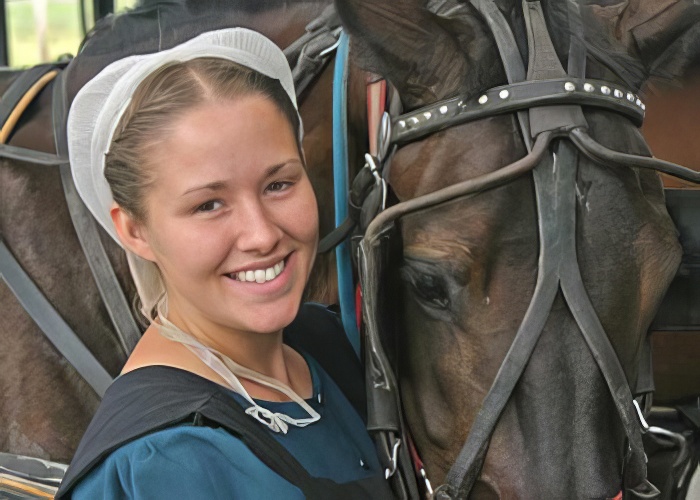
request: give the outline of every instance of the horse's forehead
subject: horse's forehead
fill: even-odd
[[[495,170],[513,162],[525,153],[519,137],[514,131],[514,123],[511,117],[498,116],[449,128],[433,134],[425,139],[405,146],[398,150],[391,165],[390,182],[394,190],[401,201],[423,195]]]
[[[403,252],[405,257],[415,259],[437,261],[458,261],[471,262],[473,259],[474,252],[470,243],[459,238],[457,234],[453,233],[443,233],[426,230],[416,232],[411,235],[410,239],[404,246]]]

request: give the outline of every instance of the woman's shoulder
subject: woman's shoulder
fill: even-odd
[[[113,452],[74,487],[72,498],[120,498],[124,497],[157,499],[162,498],[264,498],[275,495],[285,498],[304,498],[301,492],[270,469],[239,440],[221,428],[201,427],[185,425],[154,432],[122,446]]]

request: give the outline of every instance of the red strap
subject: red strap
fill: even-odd
[[[407,433],[407,439],[409,450],[412,460],[414,467],[414,471],[417,477],[420,477],[420,470],[424,469],[424,465],[418,453],[414,443],[410,434],[411,433]]]
[[[367,107],[369,150],[370,155],[376,156],[378,151],[377,142],[377,132],[381,118],[385,110],[386,102],[386,80],[380,80],[367,83]]]
[[[372,156],[377,156],[377,132],[381,119],[386,107],[386,81],[383,79],[376,80],[379,78],[368,73],[366,83],[367,110],[368,128],[369,152]],[[355,299],[356,321],[358,327],[361,331],[362,317],[362,295],[360,285],[358,282],[356,289]]]
[[[622,491],[620,491],[616,496],[608,500],[622,500],[623,498]]]

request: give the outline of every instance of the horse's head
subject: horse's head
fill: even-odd
[[[561,287],[553,292],[553,304],[528,312],[543,263],[538,261],[541,238],[538,220],[558,209],[542,201],[539,215],[534,176],[528,173],[498,187],[405,215],[398,221],[404,254],[398,272],[401,291],[397,328],[397,369],[406,421],[433,485],[441,484],[461,449],[525,316],[544,313],[542,332],[491,437],[479,479],[472,490],[472,498],[612,498],[622,489],[627,450],[626,435],[609,388]],[[548,169],[568,169],[576,180],[571,202],[576,252],[583,284],[633,393],[646,331],[681,258],[675,229],[665,209],[662,185],[654,171],[602,166],[581,155],[564,164],[551,158]],[[490,88],[508,82],[490,27],[472,4],[449,1],[393,1],[380,4],[355,0],[337,5],[344,22],[352,35],[352,46],[363,66],[382,75],[397,89],[406,112],[455,95],[475,99]],[[389,183],[399,201],[409,200],[502,168],[528,154],[516,114],[504,114],[446,128],[399,148],[391,161]],[[586,77],[612,80],[636,92],[645,77],[642,67],[643,30],[633,43],[626,27],[640,27],[659,12],[625,10],[620,6],[588,6],[581,9],[589,60]],[[588,133],[609,149],[649,156],[643,137],[628,118],[608,110],[584,108]],[[543,8],[557,57],[567,68],[570,34],[566,2],[550,2]],[[504,14],[527,61],[526,29],[520,2],[495,2]],[[661,61],[663,50],[658,45],[654,57]]]

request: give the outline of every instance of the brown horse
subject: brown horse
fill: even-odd
[[[0,162],[0,234],[21,265],[98,360],[114,376],[118,374],[127,355],[117,339],[79,244],[68,213],[58,170],[2,158]],[[4,283],[0,280],[0,331],[4,340],[0,355],[0,450],[68,463],[99,402],[99,398],[50,344]],[[112,61],[132,54],[168,48],[201,32],[225,27],[240,26],[260,31],[284,49],[303,34],[305,26],[319,15],[328,2],[323,0],[295,2],[269,1],[241,2],[205,1],[159,4],[147,1],[127,15],[109,17],[99,23],[84,42],[79,56],[69,66],[68,95],[69,101],[84,83]],[[320,208],[321,235],[333,228],[332,192],[331,97],[333,66],[332,61],[300,97],[300,109],[305,129],[304,146],[309,175],[317,193]],[[9,144],[49,153],[54,152],[51,118],[52,84],[48,85],[38,96],[24,115],[9,140]],[[310,285],[309,298],[327,303],[335,302],[334,267],[332,259],[319,258]],[[122,251],[103,233],[102,238],[122,287],[130,298],[134,296],[134,290]],[[363,101],[349,110],[351,121],[361,128],[364,121]],[[9,85],[20,73],[8,71],[0,75],[0,92]],[[351,92],[363,96],[363,79],[350,79]],[[351,151],[363,149],[350,142]],[[351,134],[351,138],[364,137],[360,132]]]
[[[538,273],[538,219],[533,176],[525,175],[497,188],[405,216],[397,224],[401,240],[400,267],[382,278],[381,283],[395,283],[400,292],[389,310],[401,311],[386,322],[394,325],[384,345],[400,347],[395,355],[405,419],[433,486],[442,484],[477,418],[477,414],[530,304]],[[500,418],[470,499],[525,498],[614,498],[629,483],[622,473],[628,445],[608,387],[563,295],[558,293],[533,353]],[[676,231],[665,207],[661,182],[655,173],[641,169],[606,168],[580,155],[576,177],[576,250],[584,286],[634,392],[644,337],[680,261],[681,253]],[[492,35],[476,4],[495,4],[512,26],[522,54],[528,53],[520,1],[478,2],[403,0],[349,0],[337,3],[344,24],[350,32],[359,65],[382,75],[398,90],[405,113],[456,95],[471,103],[490,88],[508,82]],[[586,2],[582,9],[585,39],[570,37],[567,2],[544,2],[544,13],[558,58],[566,68],[570,40],[588,47],[587,77],[617,82],[637,92],[647,77],[683,76],[698,53],[698,7],[682,2]],[[446,128],[399,148],[392,159],[389,182],[398,201],[406,201],[496,170],[527,155],[515,114],[506,114]],[[584,108],[589,134],[610,149],[648,156],[649,152],[640,133],[628,119],[610,111]],[[426,108],[425,119],[430,121],[438,108]]]

